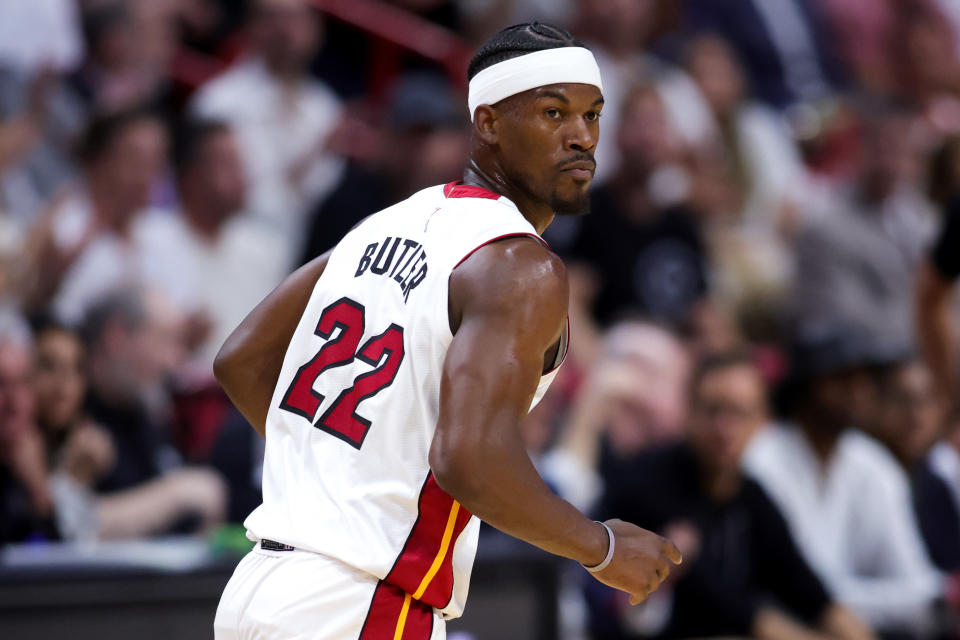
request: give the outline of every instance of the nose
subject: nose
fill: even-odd
[[[595,122],[592,123],[583,118],[573,118],[566,132],[565,147],[568,150],[583,152],[591,152],[596,146],[599,133],[598,127]]]

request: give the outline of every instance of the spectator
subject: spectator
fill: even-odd
[[[43,321],[35,331],[36,358],[33,388],[37,403],[37,421],[45,440],[48,458],[54,458],[75,429],[83,425],[82,409],[87,389],[85,348],[78,334],[65,326]]]
[[[303,247],[304,217],[310,205],[330,192],[341,172],[341,161],[326,149],[327,139],[338,123],[342,108],[338,98],[323,84],[307,75],[308,66],[320,42],[319,15],[303,0],[253,0],[248,21],[249,55],[201,88],[193,99],[192,110],[196,116],[226,120],[236,132],[251,191],[251,211],[263,216],[282,231],[288,244],[287,255],[298,256]]]
[[[204,527],[220,521],[224,515],[226,496],[222,480],[214,472],[200,468],[180,468],[178,454],[168,444],[163,421],[162,384],[184,358],[178,318],[159,296],[120,291],[109,296],[90,308],[84,328],[90,351],[90,390],[85,408],[91,418],[106,428],[117,454],[115,464],[96,485],[99,534],[103,538],[148,535],[172,530],[187,523]]]
[[[93,538],[98,532],[96,505],[90,490],[115,463],[115,451],[108,433],[84,415],[83,406],[87,386],[85,348],[77,333],[62,325],[44,322],[35,330],[36,362],[33,388],[37,406],[37,419],[46,449],[45,463],[51,471],[50,488],[54,503],[57,526],[63,539]]]
[[[624,313],[637,312],[679,327],[689,322],[695,306],[703,302],[707,294],[707,261],[696,214],[685,206],[687,178],[682,166],[682,147],[667,119],[662,99],[651,86],[642,85],[633,89],[625,98],[616,140],[623,160],[617,173],[608,183],[591,191],[591,214],[579,221],[580,226],[566,251],[571,271],[572,311],[575,320],[592,317],[601,325],[608,325]],[[594,298],[575,289],[575,279],[590,283],[580,288],[585,291],[596,290]],[[593,313],[583,313],[576,305],[584,305]]]
[[[290,257],[276,231],[246,213],[246,184],[235,135],[226,123],[215,121],[198,121],[184,124],[175,140],[174,159],[181,206],[180,216],[156,211],[142,219],[137,235],[145,283],[165,293],[181,310],[191,315],[191,341],[198,351],[195,366],[200,380],[212,380],[212,361],[221,344],[249,311],[279,283],[288,270]]]
[[[708,104],[713,125],[712,136],[702,142],[700,163],[715,164],[701,178],[721,179],[722,184],[713,186],[724,196],[701,205],[712,216],[707,229],[716,266],[716,280],[725,298],[736,304],[751,302],[769,304],[779,302],[787,286],[792,265],[785,240],[785,232],[791,224],[798,196],[809,188],[806,171],[799,153],[781,117],[767,105],[748,99],[746,82],[739,62],[730,45],[716,36],[702,35],[687,46],[686,67]]]
[[[50,492],[48,472],[44,451],[43,440],[35,421],[35,398],[29,381],[33,373],[32,352],[33,347],[29,329],[20,317],[9,309],[0,309],[0,543],[4,543],[38,539],[56,540],[59,536],[54,521],[53,500]]]
[[[956,499],[960,494],[960,485],[957,481],[960,458],[949,438],[941,439],[944,411],[929,368],[918,360],[907,358],[883,370],[878,377],[876,436],[891,450],[909,474],[914,510],[930,556],[938,568],[947,571],[960,570],[960,502]]]
[[[572,407],[556,448],[540,458],[540,468],[562,495],[583,510],[589,510],[605,485],[613,487],[625,481],[632,475],[635,459],[645,449],[675,440],[680,436],[685,413],[683,396],[689,373],[689,357],[685,347],[672,333],[658,326],[636,321],[626,321],[617,324],[606,333],[600,353]]]
[[[855,183],[839,192],[821,216],[809,220],[799,234],[796,246],[796,270],[793,291],[794,310],[800,327],[813,327],[823,324],[843,324],[857,328],[875,342],[908,347],[912,344],[911,295],[914,272],[933,230],[931,211],[916,188],[918,169],[917,121],[912,113],[888,106],[864,114],[862,167]]]
[[[833,594],[879,633],[906,633],[922,636],[931,632],[933,603],[942,591],[941,580],[929,562],[911,505],[907,478],[891,455],[876,441],[852,429],[870,391],[864,368],[866,357],[857,334],[841,328],[800,335],[793,351],[793,380],[788,411],[795,424],[775,426],[756,434],[743,461],[748,472],[760,483],[781,510],[803,554]]]
[[[695,637],[723,635],[778,639],[798,636],[870,639],[870,631],[845,608],[834,601],[798,551],[779,512],[759,486],[740,472],[740,459],[751,436],[762,429],[767,419],[765,385],[749,357],[738,352],[708,356],[697,365],[690,387],[690,415],[686,441],[647,451],[634,462],[632,477],[607,488],[602,505],[603,516],[622,517],[670,537],[681,545],[685,560],[671,591],[655,597],[639,611],[621,611],[619,616],[597,623],[597,637],[607,638],[636,636]],[[650,607],[664,603],[669,612],[660,625],[653,624]],[[616,633],[604,628],[612,621],[619,627]]]
[[[24,248],[18,271],[18,287],[26,309],[41,312],[51,301],[57,319],[70,323],[77,323],[93,300],[125,284],[140,282],[139,254],[136,245],[136,225],[139,215],[147,205],[151,189],[157,180],[166,158],[166,133],[160,121],[149,111],[134,109],[96,120],[89,126],[81,147],[81,160],[84,171],[83,179],[76,189],[53,202],[48,213],[34,226]]]
[[[69,78],[74,90],[87,106],[87,112],[93,114],[108,114],[126,110],[142,104],[160,107],[166,102],[168,86],[166,74],[174,43],[172,3],[162,0],[155,2],[130,2],[123,0],[105,0],[90,4],[83,13],[82,21],[88,56],[82,66]]]

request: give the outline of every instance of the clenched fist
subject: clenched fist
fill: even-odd
[[[604,523],[613,531],[615,541],[614,554],[609,565],[600,571],[591,574],[602,583],[630,594],[630,604],[640,604],[668,577],[672,566],[682,563],[682,555],[674,544],[661,536],[632,524],[612,518]]]

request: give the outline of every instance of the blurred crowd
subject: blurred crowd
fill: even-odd
[[[569,265],[572,351],[554,387],[523,427],[530,454],[556,492],[597,518],[618,517],[670,536],[684,552],[684,564],[645,605],[629,608],[625,596],[571,574],[562,606],[566,623],[598,638],[753,636],[769,640],[957,637],[960,632],[960,381],[955,334],[960,308],[952,286],[960,271],[960,2],[952,0],[45,0],[0,3],[0,543],[105,540],[202,531],[242,519],[258,502],[263,445],[212,379],[213,356],[234,325],[291,270],[334,245],[357,221],[425,187],[459,179],[469,143],[464,70],[472,49],[501,26],[534,19],[565,26],[594,51],[603,74],[605,99],[590,216],[557,219],[544,236]]]

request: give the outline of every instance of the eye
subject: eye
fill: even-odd
[[[561,113],[559,109],[555,108],[547,108],[544,112],[547,117],[551,119],[558,119],[561,117]]]
[[[594,111],[588,111],[585,115],[586,120],[591,122],[599,120],[601,116],[600,112]]]

